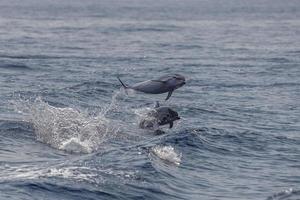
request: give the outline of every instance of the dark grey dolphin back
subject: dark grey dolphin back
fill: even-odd
[[[156,109],[155,108],[156,112],[154,114],[155,116],[158,120],[159,125],[161,125],[170,124],[170,128],[172,128],[173,124],[173,121],[180,119],[177,112],[173,110],[168,107],[161,107]]]

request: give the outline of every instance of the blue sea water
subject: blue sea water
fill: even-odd
[[[300,12],[300,2],[296,0],[184,0],[91,0],[83,1],[53,0],[1,0],[0,5],[0,199],[6,200],[59,199],[73,200],[78,199],[148,199],[258,200],[300,200]],[[119,76],[128,84],[155,78],[168,73],[179,73],[186,76],[187,84],[174,92],[170,100],[165,102],[166,94],[156,95],[133,93],[126,94],[115,77]],[[138,128],[138,121],[153,105],[157,100],[177,111],[182,118],[170,129],[163,127],[165,134],[158,135]]]

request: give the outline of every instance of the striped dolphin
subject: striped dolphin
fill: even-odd
[[[120,82],[125,89],[131,89],[142,92],[152,94],[157,94],[168,93],[168,94],[165,100],[168,100],[171,96],[174,90],[179,88],[183,86],[185,83],[185,77],[179,74],[168,74],[170,75],[165,75],[157,79],[144,81],[144,82],[137,83],[132,86],[128,86],[123,83],[119,77],[117,77]]]

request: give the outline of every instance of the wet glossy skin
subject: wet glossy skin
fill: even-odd
[[[145,119],[140,122],[140,128],[150,128],[148,129],[154,128],[155,123],[158,123],[159,126],[169,124],[171,129],[173,125],[173,122],[180,119],[180,118],[177,112],[168,107],[158,107],[160,108],[156,108],[148,113],[147,116],[148,117],[152,119]]]
[[[156,80],[149,80],[139,83],[136,84],[131,87],[128,88],[130,88],[141,92],[153,94],[160,94],[172,91],[183,86],[185,83],[185,78],[181,75],[176,74],[172,75],[169,75],[163,76]]]

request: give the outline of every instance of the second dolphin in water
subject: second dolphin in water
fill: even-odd
[[[136,84],[132,86],[128,86],[123,83],[120,79],[118,76],[118,78],[122,85],[125,89],[131,89],[142,92],[152,94],[158,94],[167,93],[168,91],[168,95],[165,100],[168,100],[171,96],[173,91],[181,87],[185,84],[185,77],[179,74],[170,74],[161,77],[157,79],[149,80],[142,82]]]
[[[153,129],[158,129],[159,126],[169,124],[169,128],[172,128],[173,126],[173,122],[180,119],[180,118],[177,112],[168,107],[160,107],[158,102],[157,101],[155,108],[146,114],[146,117],[142,120],[140,121],[139,126],[140,128],[145,129],[150,129],[155,130]]]

